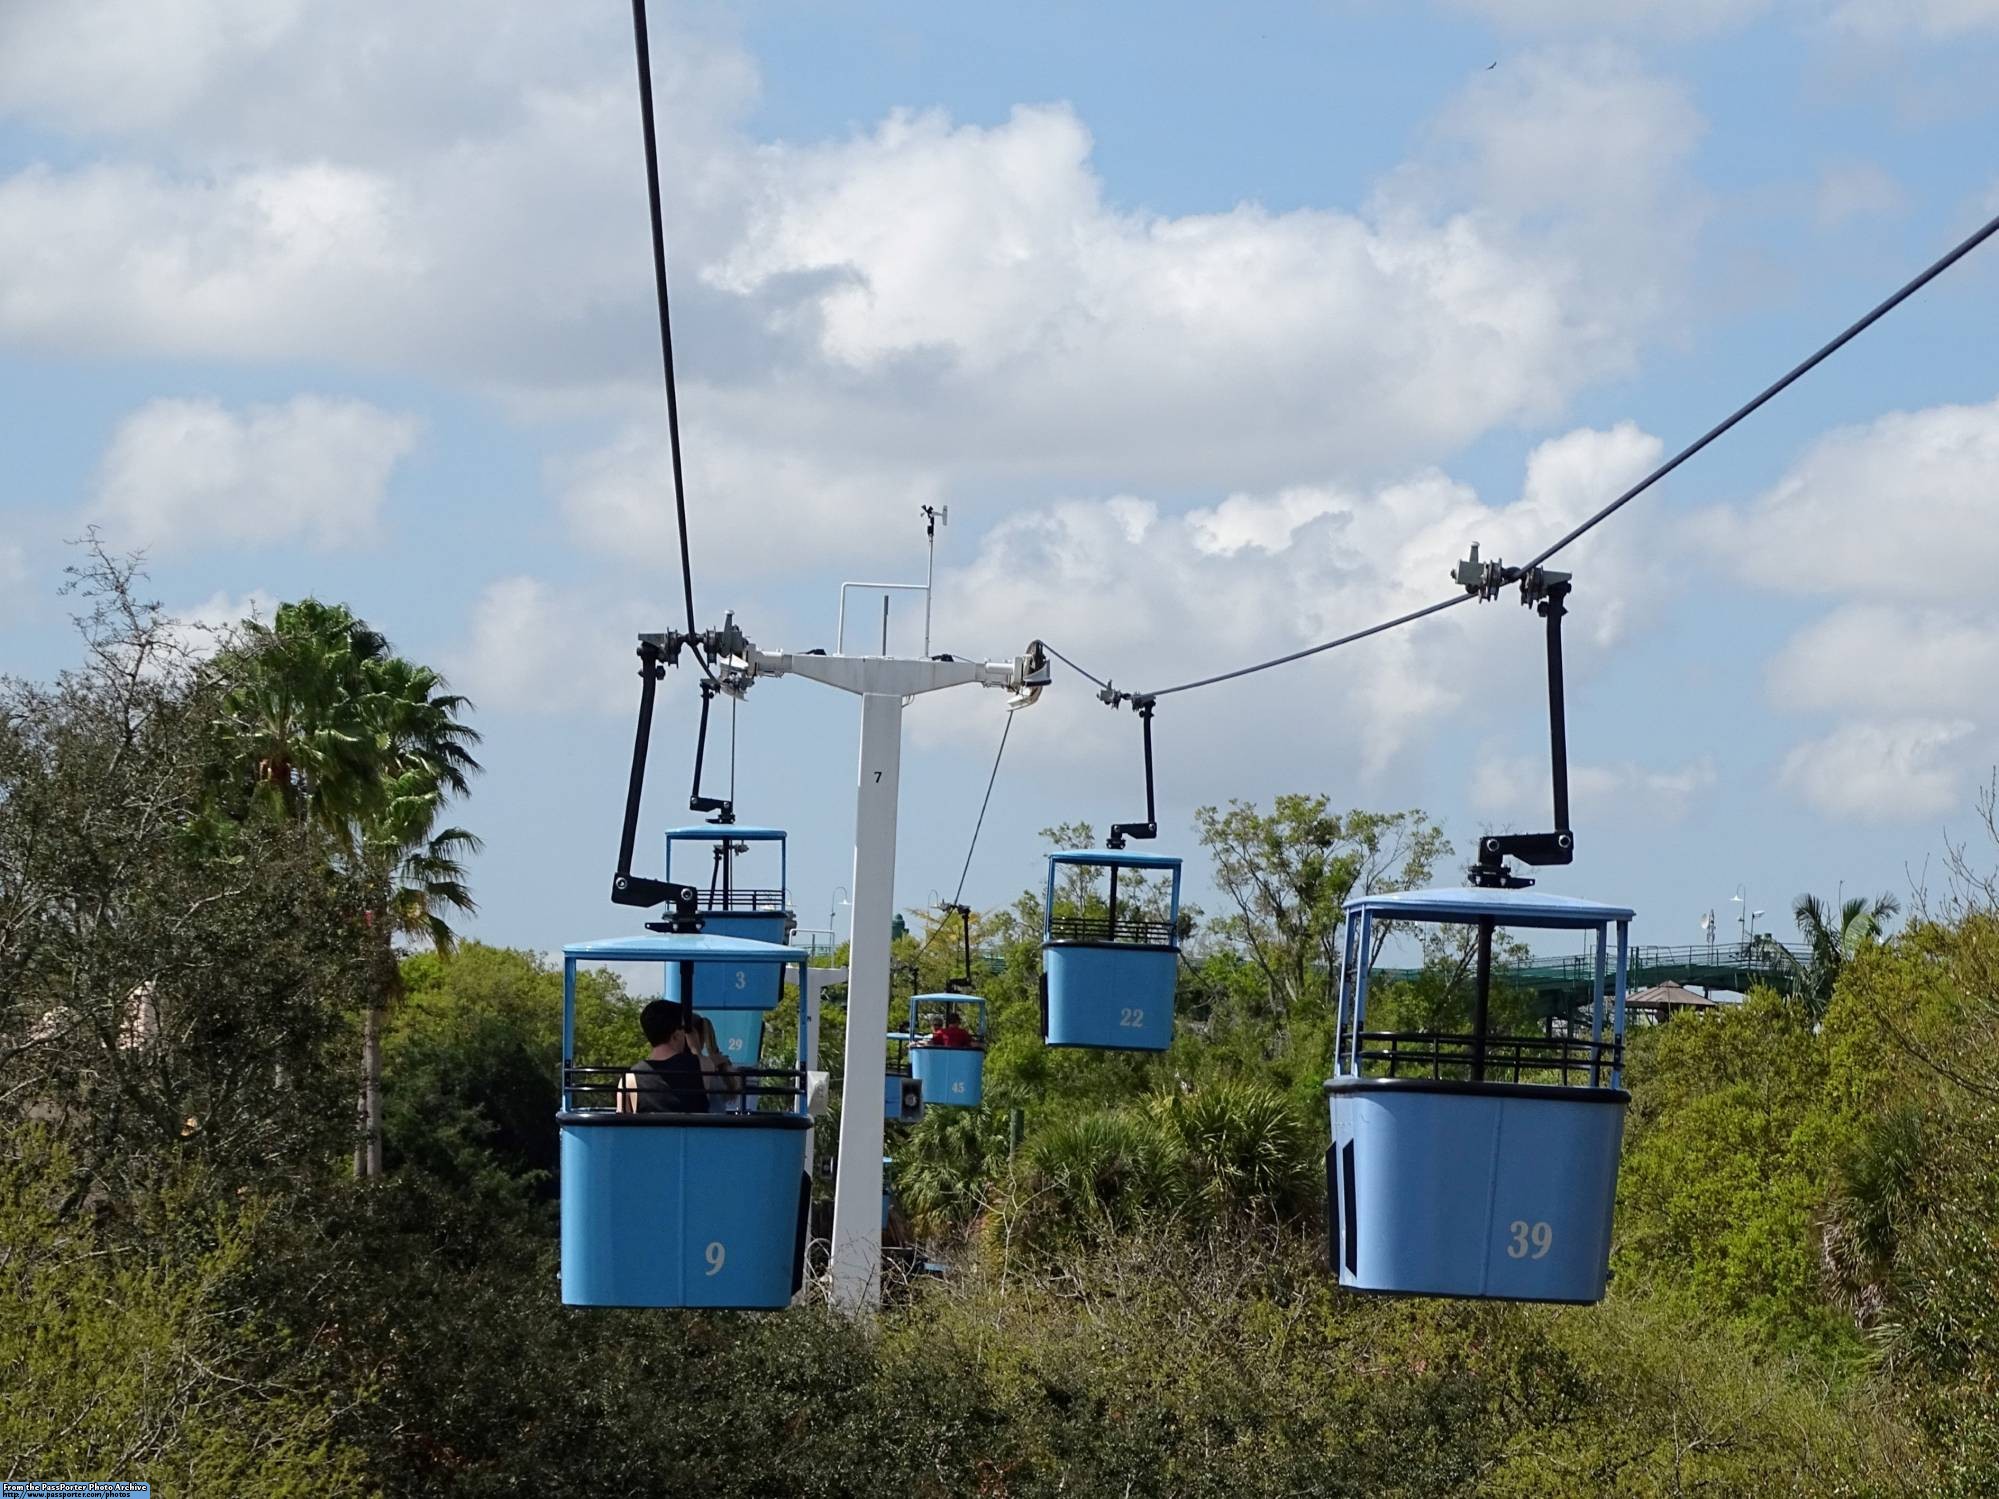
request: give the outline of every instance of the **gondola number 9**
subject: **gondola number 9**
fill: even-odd
[[[1544,1258],[1552,1246],[1553,1234],[1551,1225],[1544,1221],[1529,1223],[1523,1220],[1515,1220],[1508,1226],[1512,1239],[1507,1248],[1508,1256],[1515,1259],[1530,1258],[1537,1260]]]
[[[711,1277],[717,1275],[723,1269],[726,1259],[726,1249],[721,1241],[712,1241],[706,1246],[705,1257],[708,1268],[706,1274]]]
[[[1125,1007],[1121,1009],[1120,1027],[1139,1028],[1144,1025],[1144,1012],[1142,1008]]]

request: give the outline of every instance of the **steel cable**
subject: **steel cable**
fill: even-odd
[[[1995,216],[1747,402],[1523,565],[1521,572],[1540,566],[1714,442],[1999,232],[1999,216]],[[1137,699],[1160,697],[1213,685],[1284,665],[1412,623],[1479,596],[1467,591],[1340,637],[1254,664],[1191,681],[1144,692],[1121,692],[1042,640],[1043,649],[1109,693],[1112,706]]]

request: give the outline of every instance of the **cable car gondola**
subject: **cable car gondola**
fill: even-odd
[[[564,948],[562,1109],[559,1113],[562,1301],[567,1305],[773,1309],[785,1307],[802,1282],[810,1187],[806,1154],[811,1138],[804,1070],[747,1068],[741,1075],[751,1106],[746,1112],[618,1113],[615,1099],[627,1066],[581,1066],[575,1062],[575,981],[578,962],[663,962],[682,977],[681,993],[700,992],[703,972],[746,970],[781,986],[784,968],[796,966],[801,987],[808,956],[803,950],[702,933],[667,932],[575,944]],[[807,1023],[801,1006],[798,1055],[804,1056]]]
[[[787,900],[788,858],[786,833],[780,829],[707,823],[667,831],[665,879],[672,884],[675,846],[713,845],[708,887],[696,886],[696,906],[704,933],[779,945],[789,940],[795,919]],[[781,968],[753,965],[706,965],[694,970],[694,1008],[713,1023],[722,1053],[738,1066],[754,1067],[760,1059],[764,1017],[782,1000]],[[776,888],[745,887],[736,882],[736,859],[753,844],[776,844],[778,859]],[[670,1001],[681,1001],[678,971],[669,964],[664,995]]]
[[[1048,1046],[1143,1051],[1165,1051],[1172,1041],[1179,944],[1181,861],[1176,857],[1129,852],[1127,838],[1151,839],[1157,836],[1152,737],[1153,697],[1131,698],[1142,724],[1147,821],[1112,825],[1106,849],[1051,852],[1043,905],[1041,998],[1043,1039]],[[1107,870],[1108,896],[1104,913],[1056,912],[1056,880],[1065,867]],[[1164,921],[1120,905],[1119,874],[1132,870],[1170,873],[1168,908]],[[1108,687],[1099,695],[1113,706],[1125,696]]]
[[[1050,853],[1044,903],[1042,954],[1043,1037],[1048,1046],[1163,1052],[1172,1043],[1177,972],[1181,860],[1113,848]],[[1056,880],[1064,867],[1102,868],[1109,873],[1109,896],[1104,914],[1055,914]],[[1167,917],[1163,921],[1119,909],[1119,875],[1128,870],[1169,872],[1171,882]]]
[[[966,993],[946,992],[911,996],[909,1031],[892,1033],[890,1038],[907,1043],[910,1074],[920,1087],[923,1105],[976,1108],[983,1099],[983,1073],[987,1041],[987,1008],[984,998]],[[926,1011],[935,1017],[940,1027],[949,1013],[976,1010],[971,1044],[949,1045],[933,1041],[933,1030],[924,1028]]]
[[[1357,1290],[1503,1299],[1589,1303],[1603,1296],[1627,1091],[1620,1086],[1629,908],[1519,890],[1466,888],[1373,895],[1346,905],[1345,962],[1329,1097],[1332,1143],[1328,1161],[1329,1244],[1340,1284]],[[1474,1021],[1469,1035],[1368,1029],[1369,960],[1385,923],[1471,923],[1479,942]],[[1595,983],[1588,1034],[1488,1035],[1492,937],[1496,928],[1580,930],[1595,936]],[[1606,939],[1615,927],[1615,987],[1606,995]]]
[[[889,1040],[900,1043],[907,1075],[919,1086],[922,1105],[974,1108],[982,1104],[984,1064],[988,1038],[988,1008],[985,999],[972,992],[970,907],[955,902],[944,908],[961,919],[963,938],[963,973],[947,981],[945,992],[913,993],[909,1001],[908,1030],[889,1033]],[[967,1009],[977,1012],[968,1040],[936,1040],[954,1014],[962,1016]],[[925,1027],[926,1013],[935,1019],[935,1026]]]
[[[1571,584],[1566,573],[1479,562],[1476,548],[1455,574],[1467,591],[1488,600],[1513,581],[1546,623],[1554,832],[1482,836],[1468,888],[1366,895],[1347,902],[1333,1077],[1327,1082],[1332,1140],[1327,1157],[1329,1252],[1340,1283],[1357,1290],[1592,1304],[1604,1295],[1623,1121],[1629,1096],[1620,1085],[1630,908],[1528,891],[1534,882],[1505,863],[1509,856],[1538,867],[1572,862],[1560,628]],[[1368,1029],[1369,970],[1385,928],[1390,923],[1468,924],[1476,930],[1475,994],[1470,1033]],[[1573,1017],[1549,1018],[1545,1034],[1494,1035],[1490,1025],[1493,939],[1500,928],[1575,930],[1594,933],[1594,983],[1587,1035],[1574,1032]],[[1615,927],[1615,987],[1606,995],[1607,943]]]

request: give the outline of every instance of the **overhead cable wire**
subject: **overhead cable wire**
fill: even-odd
[[[1108,681],[1098,677],[1076,663],[1044,640],[1040,642],[1043,647],[1051,655],[1099,687],[1107,691],[1113,691]]]
[[[1457,605],[1471,601],[1474,595],[1462,593],[1340,637],[1265,661],[1193,681],[1130,696],[1159,697],[1196,689],[1266,670],[1352,643],[1409,624]]]
[[[1525,564],[1529,570],[1554,556],[1746,418],[1993,236],[1999,232],[1999,214],[1994,217],[1904,285],[1715,426]]]
[[[665,243],[645,0],[633,0],[632,6],[659,327],[665,386],[671,465],[687,634],[692,637],[697,634],[683,471],[675,366],[672,340]],[[697,649],[694,657],[711,677],[712,671]]]
[[[957,905],[962,904],[962,897],[973,856],[994,787],[998,771],[1010,733],[1011,724],[1015,715],[1012,711],[1008,712],[988,783],[968,849],[958,886],[952,904]]]
[[[1999,232],[1999,216],[1993,217],[1905,284],[1725,418],[1519,568],[1520,573],[1536,568],[1577,540],[1736,426]],[[1113,688],[1109,682],[1087,671],[1043,640],[1042,648],[1100,687],[1111,705],[1189,691],[1272,669],[1409,624],[1478,597],[1477,592],[1465,592],[1339,637],[1254,664],[1191,681],[1144,692],[1129,692]]]

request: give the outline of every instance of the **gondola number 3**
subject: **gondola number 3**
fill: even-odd
[[[1537,1260],[1544,1258],[1552,1246],[1553,1233],[1551,1225],[1544,1221],[1538,1221],[1531,1224],[1523,1220],[1515,1220],[1508,1226],[1512,1239],[1507,1248],[1508,1256],[1515,1259],[1530,1258]]]
[[[725,1246],[719,1241],[712,1241],[706,1246],[705,1257],[708,1267],[706,1274],[711,1277],[717,1275],[723,1269],[726,1258]]]

